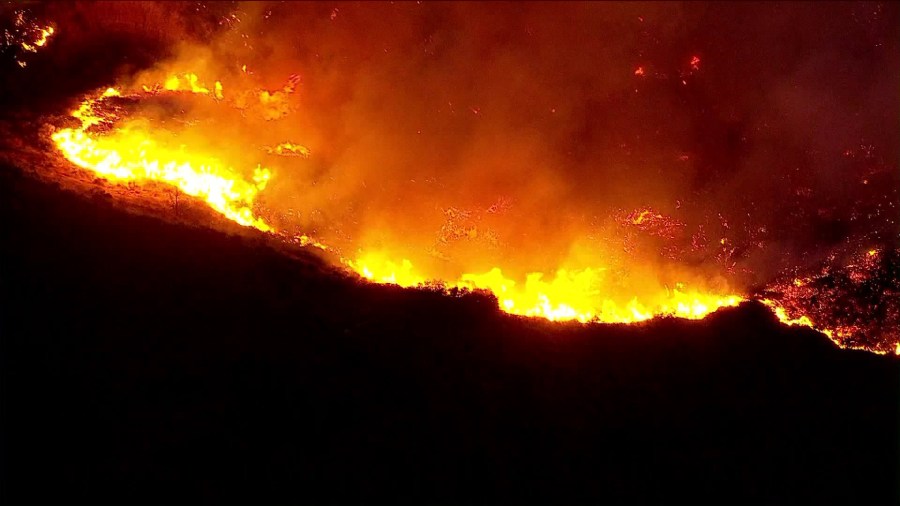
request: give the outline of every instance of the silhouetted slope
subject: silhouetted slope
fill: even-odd
[[[123,213],[102,200],[92,201],[0,169],[0,238],[2,242],[2,502],[507,502],[586,503],[609,502],[897,503],[900,364],[894,358],[839,350],[813,331],[781,327],[756,303],[721,312],[701,322],[657,321],[641,326],[556,325],[499,315],[492,299],[482,296],[448,297],[433,293],[359,284],[336,275],[315,259],[291,259],[256,241]]]

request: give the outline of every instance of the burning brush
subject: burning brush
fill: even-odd
[[[816,328],[841,346],[886,353],[900,350],[899,255],[884,234],[847,242],[881,246],[825,259],[815,271],[791,269],[771,284],[773,268],[753,255],[767,259],[795,239],[792,227],[810,223],[809,230],[844,234],[836,196],[817,188],[817,175],[794,169],[766,178],[732,175],[729,184],[703,186],[714,166],[740,166],[742,160],[699,156],[680,145],[665,150],[666,135],[645,131],[657,113],[652,94],[677,94],[679,105],[700,99],[694,89],[717,64],[714,59],[686,51],[668,72],[662,63],[622,66],[621,76],[593,76],[594,83],[607,79],[617,101],[589,107],[534,88],[539,79],[524,78],[463,99],[444,99],[445,91],[468,86],[452,52],[426,36],[419,66],[395,59],[393,49],[409,42],[390,25],[380,34],[387,42],[376,52],[358,49],[369,45],[337,37],[351,9],[321,22],[335,25],[325,49],[306,49],[311,58],[283,69],[290,47],[264,35],[266,26],[285,31],[268,6],[251,6],[222,17],[216,39],[207,46],[179,48],[175,57],[90,94],[70,112],[69,125],[55,127],[50,140],[68,161],[112,183],[171,185],[232,221],[289,242],[328,250],[338,265],[368,281],[456,293],[475,290],[493,293],[501,310],[514,315],[586,322],[633,323],[659,317],[697,318],[753,299],[769,306],[783,323]],[[852,214],[853,228],[889,230],[893,200],[876,181],[891,181],[890,166],[874,150],[852,151],[840,162],[863,175]],[[47,45],[58,28],[33,23],[22,13],[5,32],[7,49],[24,54]],[[748,131],[726,131],[721,143],[737,154],[746,149]],[[526,75],[544,76],[527,51],[521,61],[508,57]],[[600,133],[593,116],[613,118],[617,106],[626,111]],[[471,139],[471,147],[452,152],[444,138]],[[509,87],[541,106],[527,111],[519,105]],[[452,69],[428,79],[433,57]],[[295,67],[318,68],[318,74],[301,79]],[[354,71],[361,75],[359,87],[348,84]],[[404,95],[390,92],[423,81]],[[575,73],[593,66],[573,63]]]

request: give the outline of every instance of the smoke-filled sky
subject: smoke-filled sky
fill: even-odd
[[[276,226],[308,231],[352,256],[357,248],[410,259],[425,272],[446,277],[502,266],[507,273],[643,265],[651,277],[666,271],[727,278],[741,287],[765,281],[785,266],[817,261],[836,249],[896,244],[900,104],[900,10],[890,3],[635,3],[437,2],[251,3],[234,6],[194,4],[199,15],[215,16],[219,26],[210,34],[198,33],[187,8],[175,9],[171,36],[173,56],[148,71],[121,75],[120,83],[156,82],[173,73],[194,72],[207,82],[221,80],[226,94],[242,104],[225,112],[210,105],[152,105],[158,120],[179,125],[179,142],[220,153],[234,164],[270,166],[275,175],[262,200]],[[309,147],[309,159],[266,156],[264,147],[287,141]],[[259,89],[272,91],[271,103],[258,103]],[[134,11],[160,9],[156,4],[134,5]],[[281,90],[294,79],[293,93]]]

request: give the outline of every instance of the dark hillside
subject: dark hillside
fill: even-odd
[[[316,258],[290,258],[251,238],[236,237],[121,212],[104,199],[90,200],[35,181],[5,167],[0,181],[2,321],[2,503],[142,502],[473,503],[795,503],[894,504],[898,502],[900,363],[895,358],[841,350],[811,330],[783,328],[763,307],[750,303],[700,322],[660,321],[633,327],[558,325],[503,316],[487,296],[448,297],[433,293],[365,285],[337,275]]]

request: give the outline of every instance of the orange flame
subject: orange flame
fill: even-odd
[[[740,296],[711,294],[686,290],[681,285],[644,300],[634,297],[622,302],[603,296],[603,268],[561,269],[549,276],[538,272],[529,274],[522,283],[505,276],[499,267],[480,273],[465,273],[455,281],[430,280],[417,271],[408,259],[394,260],[388,255],[376,252],[364,252],[355,259],[340,259],[345,266],[371,282],[411,287],[428,285],[445,289],[486,290],[497,296],[501,310],[512,314],[558,320],[594,321],[624,323],[637,322],[664,315],[695,319],[700,318],[722,307],[735,306],[744,299]],[[71,115],[81,121],[80,128],[60,129],[51,136],[55,144],[70,161],[111,181],[158,181],[174,185],[187,194],[201,198],[215,210],[234,222],[268,232],[277,232],[253,211],[254,202],[271,177],[271,171],[258,165],[249,179],[213,156],[186,153],[181,149],[170,149],[160,144],[141,123],[127,123],[101,135],[92,132],[91,128],[111,121],[94,112],[97,101],[122,95],[117,89],[108,88],[97,97],[85,100]],[[169,77],[162,86],[143,87],[145,92],[182,91],[205,95],[211,94],[193,72]],[[283,143],[267,149],[268,153],[291,156],[308,156],[309,152],[305,147],[292,143]],[[280,95],[292,91],[295,81],[276,93],[261,92],[262,103],[270,103]],[[298,243],[327,249],[323,244],[301,235]],[[652,213],[646,211],[633,219],[638,223],[650,218]]]
[[[51,26],[49,26],[40,29],[38,38],[31,43],[22,41],[21,46],[25,51],[32,52],[37,52],[38,48],[45,46],[47,43],[49,38],[55,33],[55,29]]]
[[[607,323],[634,323],[660,316],[672,316],[689,319],[699,319],[721,308],[737,306],[744,298],[737,295],[719,295],[684,290],[684,286],[660,293],[648,300],[640,300],[634,296],[624,304],[602,294],[604,268],[589,268],[572,271],[560,269],[551,277],[539,272],[528,274],[523,284],[503,275],[501,268],[494,268],[482,274],[465,273],[455,282],[430,280],[415,271],[411,262],[405,258],[398,263],[379,253],[364,253],[356,260],[343,260],[344,264],[365,279],[377,283],[398,285],[402,287],[438,286],[444,289],[487,290],[497,297],[500,308],[507,313],[558,321],[576,320],[585,323],[595,321]]]
[[[434,280],[416,269],[411,261],[381,251],[362,251],[354,258],[339,258],[344,266],[370,282],[410,287],[425,286],[444,290],[487,291],[495,295],[500,309],[511,314],[561,321],[628,323],[639,322],[660,316],[699,319],[721,308],[735,306],[746,299],[741,296],[688,288],[680,283],[638,296],[622,296],[620,286],[614,295],[605,281],[606,269],[601,266],[571,269],[561,268],[550,274],[533,272],[520,279],[509,278],[498,266],[482,272],[463,273],[454,280]],[[253,210],[257,199],[272,177],[271,171],[260,165],[251,170],[238,170],[210,154],[191,153],[164,145],[145,123],[130,120],[100,133],[94,127],[113,124],[118,118],[104,116],[96,105],[101,101],[121,96],[118,89],[109,88],[82,102],[71,115],[80,121],[80,127],[59,129],[52,136],[53,142],[70,161],[111,181],[157,181],[173,185],[187,194],[202,199],[214,210],[236,223],[278,235],[299,245],[330,249],[307,235],[291,237],[277,231]],[[187,92],[221,99],[222,83],[215,81],[211,91],[194,73],[170,76],[162,85],[142,86],[146,93]],[[790,316],[784,307],[771,300],[762,300],[783,324],[812,327],[833,339],[841,329],[819,329],[808,316]],[[262,106],[276,106],[263,112],[266,116],[283,110],[279,97],[292,92],[298,81],[294,78],[286,87],[273,93],[263,91],[258,96]],[[639,227],[660,225],[667,218],[646,208],[632,213],[626,220]],[[298,144],[286,142],[265,149],[268,153],[285,156],[309,156],[308,149]]]
[[[294,156],[309,157],[310,153],[309,149],[306,147],[298,144],[287,142],[285,142],[273,147],[266,147],[265,149],[267,153],[282,156]]]
[[[109,87],[98,98],[85,100],[71,115],[81,121],[81,127],[60,129],[51,136],[54,143],[70,161],[111,181],[159,181],[175,186],[185,193],[203,199],[215,210],[234,222],[268,232],[272,228],[251,209],[257,194],[264,189],[272,173],[266,168],[257,165],[248,181],[237,171],[214,157],[206,155],[189,154],[179,149],[168,148],[159,144],[145,126],[139,123],[130,123],[107,134],[98,135],[89,131],[91,127],[108,121],[94,112],[96,102],[105,98],[119,96],[121,92]],[[209,93],[206,89],[197,87],[195,75],[186,81],[194,93]],[[178,77],[167,82],[165,86],[179,89]]]

